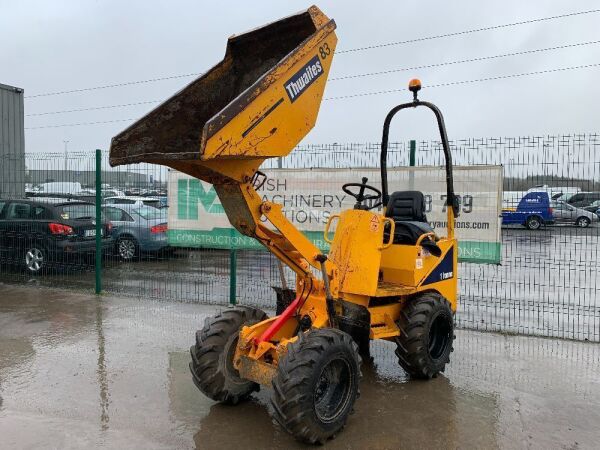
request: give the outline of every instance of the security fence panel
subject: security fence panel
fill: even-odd
[[[211,250],[200,252],[187,249],[178,249],[169,245],[167,237],[169,201],[167,181],[169,172],[162,166],[147,164],[137,164],[112,168],[108,162],[108,152],[103,152],[102,165],[102,212],[112,224],[112,247],[103,258],[102,287],[105,292],[136,296],[142,298],[155,298],[180,301],[197,301],[205,303],[228,303],[229,256],[227,252]]]
[[[70,153],[44,153],[26,154],[24,166],[16,164],[11,170],[22,170],[21,176],[24,181],[23,191],[20,195],[0,196],[0,275],[4,281],[14,281],[61,287],[89,289],[89,280],[93,281],[96,223],[93,189],[93,184],[96,171],[93,152],[72,152]],[[101,224],[101,247],[107,250],[110,244],[110,223],[104,220]]]
[[[94,150],[77,152],[26,153],[24,175],[7,180],[25,180],[25,198],[0,197],[0,282],[13,282],[94,291],[98,268],[103,292],[162,300],[222,304],[232,301],[275,309],[275,287],[293,283],[293,273],[282,267],[269,253],[249,247],[232,251],[229,244],[216,249],[197,244],[196,238],[175,242],[171,239],[193,222],[204,227],[209,214],[220,215],[218,199],[210,191],[209,186],[189,178],[175,178],[163,167],[147,164],[110,168],[105,150],[97,167]],[[488,231],[469,225],[469,234],[463,237],[462,261],[459,265],[459,307],[456,317],[458,326],[465,328],[600,342],[600,278],[597,273],[599,259],[600,169],[600,139],[595,133],[548,136],[507,138],[470,138],[450,142],[455,166],[482,173],[486,166],[502,167],[501,196],[495,198],[500,230],[490,222]],[[334,203],[344,181],[359,181],[363,175],[377,186],[380,144],[301,145],[287,157],[267,161],[261,169],[267,173],[302,173],[304,182],[312,184],[313,193],[321,195],[316,204],[293,209],[300,220],[310,221],[315,237],[323,231],[323,203]],[[435,211],[445,205],[433,183],[417,185],[419,166],[442,166],[441,143],[434,141],[390,143],[388,154],[388,168],[409,166],[411,148],[415,148],[416,170],[395,169],[407,179],[396,189],[406,189],[414,173],[413,184],[433,197],[429,221],[438,221]],[[459,190],[462,214],[457,221],[486,222],[465,210],[478,208],[484,191],[489,199],[500,184],[499,172],[488,172],[489,177],[472,180]],[[490,264],[474,264],[467,256],[465,243],[471,240],[486,242]],[[267,199],[277,195],[281,177],[271,176],[262,191]],[[351,169],[352,179],[310,175],[333,169]],[[102,255],[100,268],[95,263],[97,247]],[[96,196],[100,197],[101,215],[96,214]],[[11,170],[24,172],[16,162]],[[101,180],[98,186],[96,176],[99,171]]]

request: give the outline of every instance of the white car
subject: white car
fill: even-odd
[[[71,194],[75,195],[79,194],[82,190],[82,185],[78,182],[49,182],[45,183],[41,183],[34,188],[36,193],[41,194]]]
[[[161,208],[161,202],[159,198],[152,197],[132,196],[115,196],[111,197],[104,198],[104,205],[131,205],[139,207],[144,206],[149,206],[157,208]]]

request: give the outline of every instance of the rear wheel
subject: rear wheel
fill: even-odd
[[[46,250],[39,244],[34,244],[26,247],[23,253],[23,260],[24,266],[30,274],[39,274],[43,272],[46,268],[48,263]]]
[[[577,226],[582,228],[586,228],[591,224],[591,220],[589,218],[582,216],[577,219],[576,224]]]
[[[322,443],[336,435],[343,428],[359,394],[360,367],[361,361],[356,344],[348,334],[336,329],[325,328],[312,330],[300,335],[298,340],[288,345],[287,353],[280,359],[276,374],[272,383],[274,391],[271,401],[275,420],[286,430],[300,441],[313,444]]]
[[[238,340],[239,332],[242,326],[254,324],[266,319],[267,315],[261,310],[245,306],[239,306],[232,309],[228,309],[215,316],[206,319],[204,327],[196,333],[196,344],[190,348],[191,358],[190,368],[194,382],[198,389],[210,398],[217,401],[228,404],[236,404],[240,401],[246,399],[252,392],[260,390],[258,384],[240,377],[238,372],[233,365],[233,360]]]
[[[527,218],[525,226],[529,229],[531,230],[535,230],[539,229],[542,225],[542,220],[537,216],[531,216]]]
[[[401,366],[412,378],[429,379],[444,371],[446,365],[449,361],[450,354],[453,350],[454,330],[454,323],[453,314],[449,302],[437,293],[425,293],[408,301],[402,311],[397,324],[400,329],[400,335],[396,338],[397,348],[396,352]]]
[[[138,256],[139,252],[139,246],[135,238],[129,236],[125,236],[118,239],[116,243],[116,250],[120,258],[124,261],[130,261],[134,259]]]

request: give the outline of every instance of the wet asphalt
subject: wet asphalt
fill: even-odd
[[[268,411],[269,389],[264,389],[247,402],[234,407],[219,405],[203,396],[194,386],[187,368],[192,337],[207,315],[214,314],[220,307],[177,302],[86,295],[64,290],[0,285],[0,449],[138,448],[273,449],[302,447],[271,421]],[[360,397],[344,431],[324,447],[333,449],[560,448],[577,449],[598,448],[600,437],[600,348],[599,344],[459,330],[451,363],[445,374],[429,382],[409,381],[395,360],[392,343],[376,342],[372,347],[374,362],[363,365]]]
[[[600,342],[600,278],[597,273],[600,256],[599,246],[600,226],[582,228],[561,226],[532,231],[516,228],[502,230],[502,265],[493,265],[460,263],[458,268],[459,286],[459,307],[456,320],[461,328],[555,337]],[[144,254],[139,260],[125,263],[113,256],[105,258],[103,274],[103,289],[113,294],[155,299],[226,305],[229,300],[229,251],[222,250],[179,249],[166,254]],[[244,302],[261,307],[272,307],[274,300],[272,285],[281,286],[279,272],[272,256],[263,251],[241,251],[237,258],[237,298]],[[94,267],[74,264],[67,265],[39,276],[28,275],[25,271],[5,266],[0,260],[0,280],[45,287],[67,287],[94,292]],[[292,271],[288,271],[288,284],[293,285]]]

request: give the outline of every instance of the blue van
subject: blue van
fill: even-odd
[[[550,203],[550,199],[547,192],[528,192],[519,202],[517,208],[503,208],[502,213],[502,225],[517,224],[522,225],[531,230],[537,230],[543,225],[554,224],[553,212]]]

